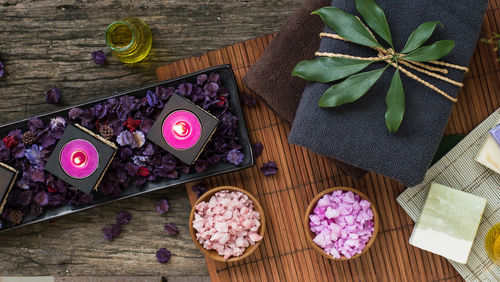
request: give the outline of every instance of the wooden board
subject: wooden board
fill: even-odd
[[[256,107],[244,109],[250,136],[253,142],[261,141],[265,147],[263,155],[256,160],[257,166],[242,171],[207,179],[206,183],[209,187],[232,185],[245,188],[257,197],[265,210],[268,226],[264,241],[253,255],[239,263],[222,263],[206,260],[212,281],[358,281],[462,281],[461,277],[445,259],[410,246],[408,242],[414,223],[396,203],[396,198],[405,188],[402,184],[372,172],[358,182],[345,175],[326,159],[301,147],[288,144],[287,139],[290,127],[261,102]],[[347,262],[334,262],[321,257],[307,243],[302,225],[303,214],[310,200],[318,193],[327,188],[341,185],[354,187],[365,193],[375,202],[381,217],[381,228],[377,240],[369,252],[357,259]],[[500,65],[495,62],[496,55],[491,45],[479,43],[470,65],[471,71],[466,75],[465,86],[459,95],[459,101],[454,108],[445,134],[468,133],[500,105]],[[268,35],[210,52],[197,57],[189,58],[158,68],[157,75],[160,81],[212,66],[229,63],[235,71],[240,92],[250,94],[240,80],[257,60],[274,35]],[[491,0],[484,20],[481,37],[489,37],[500,30],[500,0]],[[269,160],[276,161],[279,168],[278,175],[265,178],[259,171],[260,166]],[[191,203],[196,199],[188,184],[187,188]]]

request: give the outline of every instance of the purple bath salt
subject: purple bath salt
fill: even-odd
[[[324,195],[317,203],[312,213],[309,217],[310,221],[309,224],[310,230],[316,234],[313,240],[320,247],[328,254],[338,259],[342,256],[348,258],[361,253],[372,236],[374,231],[373,213],[370,202],[360,198],[360,196],[348,191],[337,190],[332,193]]]

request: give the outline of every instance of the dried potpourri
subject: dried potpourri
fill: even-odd
[[[13,190],[9,195],[8,202],[1,216],[3,228],[11,227],[10,210],[20,210],[24,217],[30,214],[40,216],[46,208],[68,205],[74,206],[92,203],[95,195],[101,194],[119,197],[123,187],[134,185],[140,186],[147,182],[165,178],[176,179],[182,174],[193,172],[201,172],[220,162],[228,162],[228,152],[242,149],[237,136],[238,120],[232,113],[228,100],[231,93],[222,85],[218,73],[200,74],[195,83],[186,82],[174,87],[165,88],[158,85],[153,91],[149,91],[142,99],[127,95],[108,99],[89,108],[74,108],[70,110],[67,117],[57,117],[45,122],[38,118],[29,119],[25,130],[15,129],[0,139],[0,160],[22,171]],[[102,181],[97,192],[86,195],[57,178],[44,171],[45,164],[69,122],[78,123],[97,133],[105,126],[108,139],[120,145],[117,154]],[[160,149],[144,137],[148,133],[161,110],[173,93],[186,97],[218,118],[221,123],[195,164],[191,168],[167,152]],[[231,160],[237,163],[243,156],[238,152]],[[52,98],[58,98],[57,91],[51,93]],[[29,138],[23,135],[29,131]]]

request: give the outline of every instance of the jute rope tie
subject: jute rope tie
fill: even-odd
[[[402,65],[419,72],[454,85],[459,87],[463,87],[463,83],[451,79],[436,73],[437,72],[445,74],[449,74],[447,68],[441,68],[422,63],[404,59],[404,54],[396,53],[392,48],[386,49],[379,47],[370,47],[378,52],[378,57],[365,57],[353,56],[345,54],[332,53],[328,52],[316,52],[315,55],[319,57],[326,57],[345,58],[370,61],[384,61],[399,70],[406,75],[411,78],[440,94],[446,98],[457,103],[457,99],[451,96],[434,85],[422,79],[405,68],[400,65]],[[452,68],[466,72],[467,72],[469,68],[449,63],[438,61],[428,61],[432,64]],[[350,41],[337,34],[322,32],[319,37],[323,38],[325,37],[348,42]],[[392,60],[395,56],[399,59],[397,64]],[[367,27],[367,31],[371,32]]]

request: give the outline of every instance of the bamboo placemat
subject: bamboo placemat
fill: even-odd
[[[488,135],[488,130],[497,125],[500,119],[500,109],[498,109],[470,133],[455,147],[428,170],[424,182],[416,186],[408,188],[396,199],[413,220],[417,221],[430,187],[432,181],[485,198],[487,203],[479,228],[466,264],[450,261],[465,280],[478,282],[485,281],[500,281],[500,266],[494,264],[488,257],[484,248],[486,235],[489,229],[500,221],[500,175],[480,164],[474,160]]]
[[[207,260],[207,265],[212,281],[369,281],[463,281],[460,276],[445,258],[417,249],[407,243],[413,227],[413,221],[396,202],[396,198],[405,188],[402,184],[371,172],[358,182],[345,175],[325,158],[298,146],[286,142],[290,127],[261,102],[255,107],[244,107],[244,113],[251,140],[263,142],[265,148],[263,154],[256,161],[257,166],[245,170],[206,179],[207,186],[232,185],[245,188],[258,198],[264,209],[268,220],[266,235],[260,247],[249,258],[237,263],[223,263]],[[359,189],[373,200],[380,214],[381,228],[375,243],[367,253],[359,258],[348,262],[333,262],[317,254],[306,241],[302,225],[303,214],[310,200],[319,192],[332,186],[350,186]],[[500,106],[500,65],[495,62],[496,55],[491,45],[479,42],[470,65],[471,70],[465,77],[465,86],[458,97],[459,101],[454,108],[445,134],[466,134]],[[251,93],[243,85],[241,79],[261,55],[274,35],[268,35],[209,52],[203,55],[182,60],[157,68],[157,79],[163,80],[221,64],[231,64],[235,73],[240,93]],[[491,0],[483,24],[480,37],[487,38],[500,31],[500,0]],[[274,177],[264,177],[258,168],[269,160],[276,161],[280,170]],[[187,186],[191,202],[195,201],[195,196]]]

